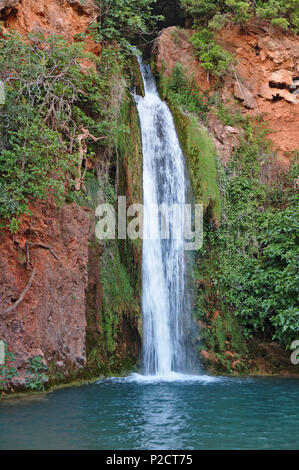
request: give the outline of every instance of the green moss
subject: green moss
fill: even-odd
[[[221,210],[221,203],[220,194],[217,181],[217,173],[215,161],[217,157],[216,151],[212,140],[206,128],[200,124],[197,118],[191,114],[184,112],[178,107],[169,102],[169,105],[173,115],[178,133],[181,145],[187,160],[187,164],[195,199],[197,203],[202,203],[205,209],[210,208],[212,216],[218,226],[220,222]]]
[[[173,115],[180,143],[184,153],[193,191],[194,200],[198,203],[202,203],[205,210],[209,209],[217,227],[220,223],[221,211],[221,202],[217,179],[217,173],[216,164],[217,154],[212,139],[203,123],[206,122],[206,118],[208,110],[207,101],[192,81],[187,78],[185,71],[182,65],[179,62],[174,68],[171,76],[166,76],[164,65],[160,71],[159,89],[162,99],[166,99]]]
[[[132,96],[127,92],[123,98],[120,108],[120,118],[122,127],[118,137],[118,152],[120,167],[120,182],[119,193],[122,195],[126,194],[129,200],[128,203],[141,203],[143,191],[142,186],[142,148],[138,112]]]
[[[131,316],[138,315],[139,311],[138,304],[134,295],[134,290],[131,284],[127,271],[121,262],[117,242],[112,241],[106,242],[101,261],[101,280],[103,292],[103,301],[102,308],[101,325],[107,353],[111,355],[115,352],[119,323],[121,322],[123,314],[127,314]]]
[[[93,375],[117,373],[124,369],[131,370],[139,359],[141,341],[139,331],[139,324],[141,316],[140,300],[141,296],[141,241],[121,240],[114,240],[106,241],[100,245],[94,240],[90,249],[90,270],[95,278],[99,277],[100,281],[89,288],[87,299],[88,308],[87,323],[87,343],[88,369]],[[142,203],[142,155],[141,140],[138,116],[136,106],[129,92],[125,92],[122,96],[119,114],[117,144],[112,160],[112,166],[116,168],[114,185],[117,189],[117,195],[127,195],[127,207],[134,202]]]
[[[138,61],[136,57],[135,56],[131,56],[128,60],[127,65],[127,74],[129,78],[131,87],[136,89],[136,91],[139,95],[144,96],[145,94],[143,79],[141,73]]]

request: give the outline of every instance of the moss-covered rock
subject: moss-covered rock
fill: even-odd
[[[169,105],[173,115],[180,141],[185,156],[194,196],[197,203],[202,203],[205,210],[210,209],[213,219],[218,227],[221,215],[221,204],[220,193],[217,182],[217,173],[215,161],[217,156],[213,141],[205,127],[199,123],[196,117],[183,111],[177,106],[170,102]]]
[[[131,370],[138,361],[141,350],[140,326],[141,318],[141,255],[142,245],[140,240],[109,240],[99,244],[94,238],[90,248],[90,264],[89,271],[91,276],[87,300],[88,312],[87,317],[88,321],[87,332],[88,369],[93,375],[119,373],[123,370]],[[114,165],[117,170],[115,174],[115,184],[118,196],[126,196],[127,208],[133,203],[142,203],[142,148],[138,114],[135,103],[129,91],[125,91],[120,105],[118,141],[114,157]],[[130,73],[138,80],[137,70],[134,66]]]

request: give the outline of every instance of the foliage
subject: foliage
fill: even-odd
[[[297,269],[299,252],[298,245],[298,202],[289,183],[289,175],[284,175],[279,182],[264,183],[261,177],[264,165],[268,162],[271,155],[269,144],[265,138],[265,128],[258,123],[254,126],[245,120],[242,124],[245,131],[245,135],[222,176],[221,185],[224,211],[220,228],[217,232],[211,227],[206,227],[206,242],[212,250],[217,250],[219,263],[212,279],[220,290],[224,304],[235,312],[246,338],[252,338],[254,334],[264,334],[266,338],[279,340],[282,344],[289,345],[298,331],[298,278]]]
[[[204,97],[187,77],[181,64],[177,64],[170,77],[162,77],[160,86],[164,99],[166,97],[174,117],[181,144],[186,157],[194,196],[197,203],[202,203],[205,209],[210,208],[214,221],[218,224],[220,217],[221,209],[220,196],[217,181],[217,175],[215,163],[216,151],[212,140],[206,128],[202,123],[206,121],[206,117],[208,109],[207,101]]]
[[[13,353],[9,352],[7,348],[7,344],[5,342],[4,345],[5,350],[4,359],[4,363],[2,366],[0,363],[0,390],[5,390],[9,384],[12,380],[14,378],[18,376],[18,373],[15,367],[13,367],[13,363],[14,363],[16,359]]]
[[[47,383],[48,377],[42,372],[48,370],[47,366],[44,365],[42,357],[36,355],[32,358],[29,359],[29,365],[27,369],[26,384],[26,388],[30,388],[32,390],[43,391],[46,381]]]
[[[134,43],[134,39],[143,40],[144,36],[153,32],[156,22],[164,18],[159,15],[153,15],[152,10],[156,0],[96,0],[100,11],[97,23],[93,24],[90,29],[93,33],[96,40],[100,42],[105,41],[117,41],[125,51],[132,51],[130,44]]]
[[[13,229],[17,228],[21,215],[28,211],[29,204],[32,199],[44,199],[54,193],[57,202],[62,202],[68,192],[73,190],[75,181],[78,176],[78,165],[80,161],[78,137],[85,128],[95,137],[105,137],[100,141],[88,140],[88,151],[85,157],[92,159],[103,145],[108,145],[115,140],[116,128],[115,119],[118,103],[112,98],[116,82],[118,87],[122,85],[116,78],[119,66],[119,60],[112,49],[104,49],[100,59],[93,55],[83,52],[83,44],[69,44],[60,37],[50,36],[46,39],[41,35],[30,36],[26,42],[16,34],[8,34],[4,39],[0,39],[0,79],[6,83],[6,102],[0,109],[0,198],[3,202],[0,207],[0,218]],[[88,59],[92,64],[85,68],[82,61]]]
[[[270,19],[274,25],[278,26],[284,29],[291,28],[297,34],[299,30],[299,5],[298,0],[270,0],[266,1],[258,0],[256,3],[256,13],[258,17]]]
[[[207,29],[201,29],[192,35],[191,41],[195,49],[196,54],[200,60],[201,66],[209,72],[216,76],[221,76],[225,72],[226,72],[233,60],[232,56],[227,52],[224,48],[217,44],[213,38],[213,33]]]
[[[178,62],[175,66],[170,77],[163,77],[161,87],[162,95],[170,99],[173,104],[181,107],[182,110],[188,112],[195,114],[203,121],[205,121],[208,110],[208,106],[205,102],[204,97],[196,85],[186,77],[184,69],[181,63]]]
[[[263,0],[245,0],[241,1],[237,0],[181,0],[182,7],[185,8],[186,12],[192,15],[195,20],[195,24],[207,24],[214,29],[218,30],[223,24],[224,19],[241,23],[245,22],[254,15],[261,18],[265,18],[271,20],[274,25],[279,26],[285,29],[291,28],[296,34],[299,29],[299,9],[298,0],[271,0],[267,1]]]
[[[25,387],[32,390],[36,390],[40,391],[44,390],[44,386],[48,379],[46,375],[42,372],[47,370],[48,368],[44,365],[40,356],[34,356],[33,358],[29,358],[29,365],[26,371],[26,377]],[[18,373],[16,368],[13,365],[16,360],[14,354],[8,351],[6,342],[5,345],[5,360],[4,365],[0,365],[0,390],[6,390],[12,382],[14,378],[18,377]]]
[[[283,210],[268,211],[256,219],[260,225],[257,232],[257,242],[259,246],[259,252],[253,257],[244,259],[241,268],[238,273],[238,279],[234,276],[229,277],[233,281],[227,300],[234,305],[241,324],[244,325],[244,331],[247,337],[254,331],[264,330],[267,324],[272,334],[272,338],[289,345],[298,333],[299,318],[298,299],[298,283],[299,279],[298,272],[299,250],[297,241],[299,228],[298,219],[299,212],[296,203],[291,200],[291,205]]]
[[[131,285],[131,281],[125,268],[120,259],[120,256],[117,244],[111,241],[105,243],[105,249],[102,256],[101,278],[103,293],[103,306],[101,320],[101,324],[107,350],[110,355],[115,352],[118,327],[123,314],[133,312],[138,310],[136,301],[134,297],[134,291]]]

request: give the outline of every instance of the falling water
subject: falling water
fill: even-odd
[[[184,161],[172,116],[166,103],[162,102],[157,90],[155,80],[149,68],[140,61],[140,67],[144,83],[145,97],[135,96],[140,120],[143,149],[143,179],[144,215],[143,236],[143,296],[142,300],[143,316],[143,367],[145,375],[168,376],[174,372],[183,373],[192,371],[190,348],[190,334],[191,316],[186,294],[185,283],[186,277],[184,243],[184,207],[187,191]],[[176,207],[176,219],[169,218],[169,238],[160,239],[153,236],[154,228],[161,230],[162,223],[155,207],[162,204],[168,207]]]

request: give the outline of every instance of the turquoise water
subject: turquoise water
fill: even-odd
[[[203,377],[185,381],[184,379],[165,382],[143,380],[140,376],[136,375],[125,379],[110,379],[91,385],[57,391],[40,398],[0,402],[0,449],[146,449],[150,450],[175,449],[299,449],[299,379],[253,378],[219,378]]]

